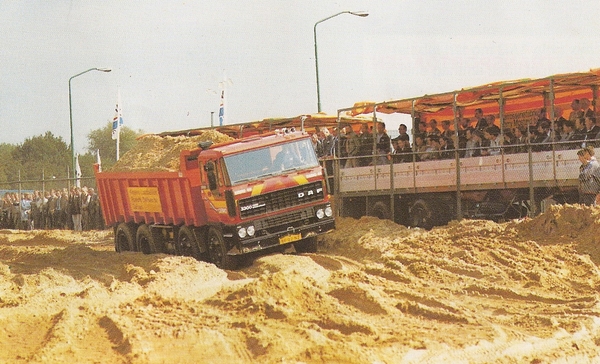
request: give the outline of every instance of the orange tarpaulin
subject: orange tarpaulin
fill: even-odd
[[[274,131],[278,129],[295,127],[298,131],[303,126],[306,131],[312,132],[318,127],[323,127],[332,128],[338,125],[338,115],[330,115],[323,113],[312,114],[300,115],[294,117],[282,118],[269,118],[258,121],[220,126],[216,126],[211,128],[200,128],[176,131],[171,131],[160,133],[161,136],[190,135],[199,135],[208,130],[215,130],[235,138],[245,137],[262,134]],[[368,116],[348,116],[340,115],[339,122],[343,124],[352,124],[352,125],[365,123],[369,124],[372,123],[372,117]]]
[[[548,106],[546,99],[549,97],[551,90],[554,94],[554,105],[560,105],[565,110],[569,109],[572,99],[588,98],[593,99],[593,88],[600,86],[600,69],[593,69],[588,72],[561,74],[539,79],[529,79],[497,82],[480,86],[434,95],[425,95],[421,97],[377,103],[373,102],[359,102],[347,111],[347,115],[358,115],[376,112],[386,114],[397,113],[410,114],[414,112],[418,114],[426,114],[429,118],[454,119],[453,107],[456,99],[456,106],[461,108],[464,117],[472,117],[476,108],[482,108],[485,114],[499,114],[499,100],[504,99],[504,111],[505,115],[524,112]]]

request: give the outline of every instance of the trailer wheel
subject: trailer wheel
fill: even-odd
[[[232,256],[227,255],[227,250],[220,230],[214,227],[209,227],[207,235],[207,249],[208,253],[209,261],[214,264],[218,267],[222,269],[227,269],[231,270],[236,268],[237,264],[237,258]]]
[[[200,260],[200,255],[195,235],[193,229],[187,226],[184,226],[179,229],[178,233],[177,244],[177,248],[180,255],[186,256],[190,256]]]
[[[137,229],[136,238],[137,249],[145,254],[152,254],[157,253],[162,251],[158,247],[158,245],[154,235],[151,230],[149,226],[145,224],[141,224]]]
[[[131,225],[126,223],[120,223],[117,227],[115,231],[115,249],[118,253],[125,251],[134,251],[134,241],[135,243],[134,237],[133,230]]]
[[[313,237],[306,238],[298,242],[294,243],[294,247],[297,253],[316,253],[317,251],[317,236]]]
[[[373,216],[378,218],[381,219],[390,219],[390,210],[389,206],[385,202],[379,201],[372,205],[374,206],[370,209],[369,216]]]
[[[414,203],[410,209],[410,225],[413,227],[418,227],[426,229],[431,229],[434,225],[434,218],[433,213],[429,205],[425,200],[419,199]]]

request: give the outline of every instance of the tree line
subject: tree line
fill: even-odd
[[[0,143],[0,189],[15,189],[19,187],[17,181],[25,181],[56,180],[45,183],[45,189],[62,188],[68,185],[67,179],[74,176],[72,169],[72,155],[70,147],[62,138],[56,136],[48,130],[45,134],[28,138],[22,143],[18,144]],[[95,181],[86,179],[94,176],[93,166],[97,159],[96,155],[99,150],[103,169],[108,169],[116,163],[116,141],[111,138],[112,122],[108,122],[104,127],[92,131],[87,135],[88,143],[85,154],[79,155],[79,163],[85,183],[89,185],[95,185]],[[122,155],[135,146],[136,138],[144,133],[140,130],[136,131],[123,125],[120,136],[120,154]],[[21,184],[21,189],[41,189],[41,182],[25,182]]]

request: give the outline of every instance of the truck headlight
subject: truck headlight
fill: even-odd
[[[333,211],[331,207],[332,206],[327,206],[324,211],[326,216],[329,217],[331,217],[333,215]]]
[[[246,229],[248,236],[254,236],[255,232],[255,227],[252,225],[251,225],[246,228]]]
[[[241,238],[245,238],[247,236],[247,232],[246,228],[242,227],[243,228],[239,228],[238,232],[238,236]]]
[[[325,215],[325,213],[323,209],[318,209],[316,212],[316,217],[319,219],[323,219]]]

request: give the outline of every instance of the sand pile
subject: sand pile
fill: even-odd
[[[114,252],[111,233],[33,232],[0,231],[0,362],[97,363],[228,363],[440,363],[584,363],[600,361],[600,276],[595,249],[599,210],[577,206],[557,206],[535,219],[498,224],[486,221],[462,221],[428,231],[407,228],[376,218],[338,219],[338,229],[321,240],[318,254],[274,254],[260,257],[240,271],[223,271],[212,265],[184,257]]]
[[[185,137],[187,136],[179,136],[173,137],[169,136],[163,137],[156,135],[145,135],[139,138],[134,148],[125,153],[110,170],[111,172],[130,171],[179,171],[179,161],[181,150],[198,149],[198,143],[205,141],[211,141],[215,144],[222,143],[234,139],[215,130],[209,130],[197,136]]]

